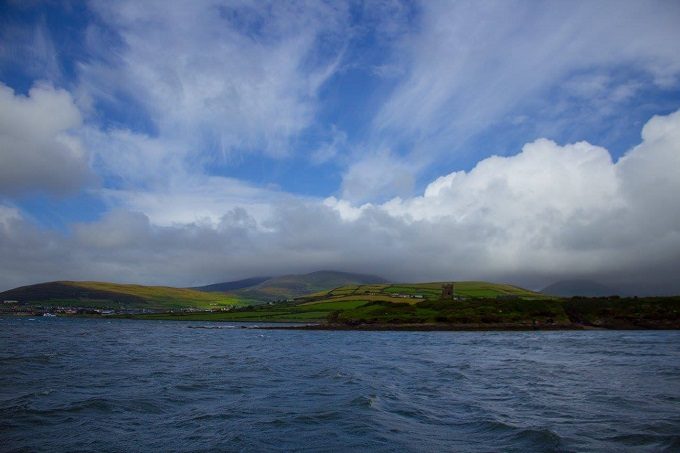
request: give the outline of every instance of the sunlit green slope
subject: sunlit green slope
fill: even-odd
[[[150,286],[101,282],[89,282],[59,281],[26,286],[0,293],[0,300],[16,300],[23,304],[38,305],[53,305],[106,308],[144,308],[160,310],[165,309],[188,308],[211,309],[234,306],[241,306],[247,304],[244,300],[232,295],[220,293],[209,293],[189,289],[160,286]]]
[[[434,282],[430,283],[422,283],[408,284],[404,283],[394,284],[362,285],[348,285],[339,287],[329,291],[322,291],[310,295],[307,299],[338,299],[355,300],[359,298],[369,301],[374,300],[392,300],[402,302],[417,303],[423,299],[434,300],[440,299],[443,282]],[[454,282],[454,295],[464,298],[509,298],[532,299],[545,299],[551,297],[512,285],[477,281]]]

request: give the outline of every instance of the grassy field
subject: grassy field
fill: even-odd
[[[350,310],[345,310],[337,313],[333,321],[347,324],[366,323],[446,323],[461,324],[526,323],[537,322],[541,324],[553,324],[560,325],[569,323],[569,319],[560,301],[552,300],[517,300],[509,301],[494,299],[471,299],[459,301],[426,301],[416,304],[398,304],[383,302],[372,302]]]
[[[132,317],[141,319],[278,322],[290,321],[327,323],[332,326],[364,326],[434,325],[469,326],[476,328],[494,327],[499,328],[581,328],[585,326],[608,328],[680,328],[680,297],[652,298],[576,298],[568,299],[550,298],[538,299],[531,293],[529,298],[506,298],[505,294],[528,294],[522,290],[507,286],[507,293],[496,293],[502,297],[471,297],[455,300],[444,300],[433,296],[421,299],[406,299],[393,297],[394,294],[405,294],[405,289],[413,289],[418,294],[426,294],[427,289],[434,290],[436,285],[414,287],[403,285],[391,285],[379,288],[374,285],[371,292],[384,291],[378,294],[365,294],[356,288],[343,288],[323,297],[319,294],[293,302],[262,305],[238,309],[222,313],[197,313],[193,314],[173,313],[137,315]],[[496,291],[493,286],[481,288],[477,285],[473,291]]]
[[[321,291],[310,295],[306,299],[320,299],[373,296],[371,300],[401,299],[401,302],[407,302],[418,303],[420,298],[413,297],[413,299],[399,298],[398,295],[419,296],[423,299],[432,300],[439,299],[443,282],[433,282],[431,283],[363,285],[351,285],[343,286],[327,291]],[[456,296],[467,298],[480,298],[515,297],[523,299],[552,299],[552,297],[507,284],[502,284],[474,281],[455,282],[454,292]]]
[[[320,302],[309,304],[281,303],[270,305],[259,305],[240,310],[218,313],[166,313],[134,315],[135,319],[191,320],[216,321],[253,321],[258,322],[267,321],[271,322],[294,321],[326,321],[331,313],[341,310],[350,310],[364,305],[367,301],[347,301],[341,302],[334,301],[330,302]]]
[[[680,297],[621,298],[615,297],[605,298],[540,299],[522,299],[482,298],[451,301],[441,300],[429,300],[414,304],[382,302],[370,302],[354,308],[335,312],[330,315],[328,320],[335,323],[349,325],[372,324],[433,324],[442,323],[458,325],[504,325],[554,327],[586,326],[608,328],[670,328],[675,329],[680,328]]]
[[[417,322],[441,322],[443,316],[454,316],[446,310],[453,306],[467,308],[456,315],[461,319],[479,320],[480,316],[490,319],[492,308],[485,308],[476,313],[481,299],[494,304],[494,314],[498,311],[495,306],[501,302],[507,304],[511,302],[504,299],[508,296],[516,297],[518,301],[525,301],[531,306],[530,302],[546,298],[546,296],[509,285],[480,282],[456,282],[456,294],[466,299],[458,301],[440,301],[442,283],[349,285],[316,293],[297,299],[293,302],[270,304],[234,310],[227,313],[184,314],[151,314],[136,316],[145,319],[170,319],[232,321],[302,321],[373,322],[380,318],[387,322],[405,322],[409,320]],[[564,319],[564,313],[555,313],[543,310],[550,315],[545,319]],[[508,318],[507,313],[503,318]]]

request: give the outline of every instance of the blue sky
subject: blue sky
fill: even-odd
[[[677,188],[680,91],[680,3],[667,1],[487,2],[444,1],[310,2],[214,2],[3,1],[0,6],[0,228],[0,249],[4,256],[0,288],[53,279],[94,279],[192,285],[252,276],[332,268],[375,273],[402,280],[488,278],[537,287],[562,278],[592,278],[640,292],[680,292],[671,269],[680,266],[680,223],[677,203],[669,195]],[[652,227],[639,219],[646,215],[658,220]]]

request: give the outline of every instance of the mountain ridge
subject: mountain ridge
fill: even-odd
[[[265,277],[253,277],[232,281],[223,282],[188,288],[189,289],[205,292],[226,292],[252,287],[272,278],[270,275]]]
[[[251,287],[241,289],[231,292],[247,299],[259,299],[267,301],[289,299],[320,291],[328,290],[345,285],[358,284],[376,284],[389,282],[382,277],[374,275],[328,270],[321,270],[303,274],[289,274],[271,278]]]
[[[160,309],[191,308],[208,309],[234,307],[290,299],[315,292],[350,284],[383,283],[388,281],[381,277],[370,275],[325,270],[302,274],[292,274],[276,277],[255,277],[229,282],[217,283],[201,287],[185,288],[89,281],[52,281],[17,287],[0,293],[0,301],[17,301],[22,304],[34,304],[92,307],[102,308],[116,307]]]
[[[56,306],[70,306],[104,308],[117,307],[159,309],[192,308],[202,309],[213,308],[222,308],[246,305],[245,301],[231,295],[223,293],[212,293],[197,291],[185,288],[178,288],[166,286],[157,286],[89,281],[53,281],[18,287],[0,293],[0,300],[7,304],[15,301],[21,304],[38,304]]]

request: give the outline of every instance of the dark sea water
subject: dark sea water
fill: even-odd
[[[259,330],[228,328],[229,324],[50,318],[0,318],[0,451],[14,451],[435,451],[680,451],[680,331],[496,332],[347,332]]]

